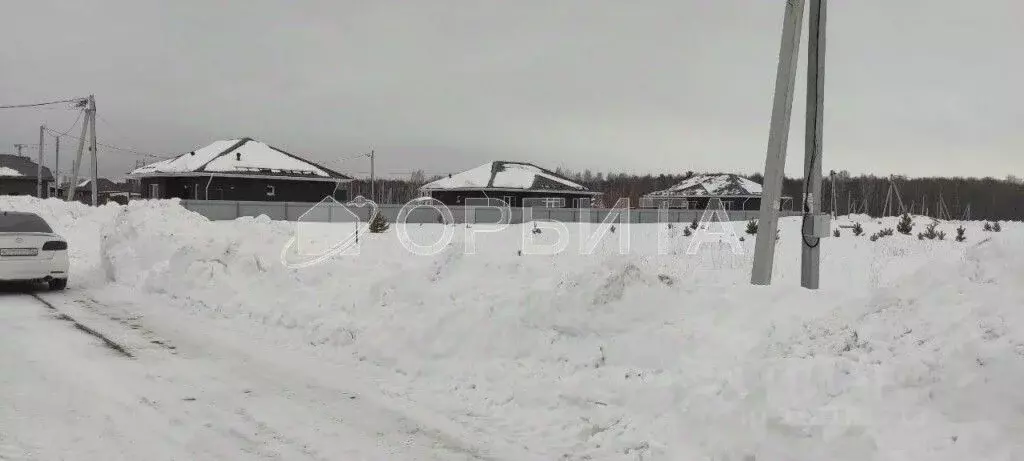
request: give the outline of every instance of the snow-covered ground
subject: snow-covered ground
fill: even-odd
[[[947,240],[923,240],[898,234],[873,242],[841,228],[842,237],[822,241],[822,290],[800,290],[798,220],[782,220],[772,287],[748,285],[754,236],[745,235],[743,256],[712,246],[689,256],[682,225],[633,225],[630,254],[619,254],[616,239],[625,229],[606,237],[591,256],[576,251],[577,230],[567,251],[553,256],[521,255],[522,226],[477,237],[475,254],[465,254],[461,225],[452,244],[435,256],[413,256],[400,245],[395,232],[361,237],[361,252],[302,269],[284,268],[278,255],[296,225],[257,218],[212,223],[170,201],[93,208],[51,200],[2,197],[0,208],[40,212],[70,242],[73,278],[67,294],[43,296],[143,348],[147,342],[133,339],[141,330],[177,346],[189,359],[166,372],[202,384],[206,373],[239,385],[252,381],[270,392],[285,389],[296,396],[261,408],[260,418],[309,451],[289,451],[268,439],[254,439],[261,456],[289,459],[337,459],[327,446],[347,437],[355,448],[346,459],[441,459],[804,460],[1024,459],[1024,278],[1024,224],[1003,222],[1002,233],[983,232],[980,222],[966,222],[967,242],[954,242],[956,223],[941,223]],[[861,222],[867,234],[895,225],[895,218],[841,217],[839,224]],[[410,226],[410,237],[423,242],[443,231],[440,225]],[[359,406],[344,406],[330,400],[340,391],[359,395]],[[657,254],[658,232],[668,235],[669,252]],[[322,398],[323,413],[304,424],[291,424],[311,414]],[[402,451],[391,450],[411,433],[416,438]],[[199,437],[198,433],[172,431],[173,437]],[[249,407],[227,399],[227,407]],[[918,219],[914,234],[929,221]],[[741,236],[745,223],[732,223]]]

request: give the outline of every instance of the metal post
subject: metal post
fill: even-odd
[[[826,49],[826,18],[827,0],[810,0],[809,21],[806,128],[805,135],[805,206],[803,218],[801,273],[801,286],[810,289],[819,288],[820,268],[820,238],[808,236],[807,226],[813,218],[821,213],[823,110],[825,61]]]
[[[43,163],[44,137],[45,125],[41,125],[39,129],[39,135],[37,175],[37,198],[43,198],[43,181],[42,179]]]
[[[797,51],[800,43],[804,0],[787,0],[775,89],[759,217],[760,221],[755,248],[755,254],[751,280],[753,284],[762,285],[770,284],[772,272],[780,197],[791,118],[796,69],[798,61]]]

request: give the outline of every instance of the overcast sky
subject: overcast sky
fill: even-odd
[[[377,170],[383,177],[422,168],[429,173],[457,172],[493,159],[533,161],[545,167],[637,172],[763,171],[784,0],[600,0],[248,1],[34,0],[5,2],[0,37],[0,106],[96,94],[100,142],[161,154],[186,152],[217,139],[250,136],[360,177],[370,170],[366,160],[336,161],[374,148],[378,153]],[[824,170],[922,175],[1024,176],[1024,26],[1024,3],[1019,0],[844,0],[829,2]],[[49,110],[0,110],[0,153],[12,152],[14,143],[37,143],[39,123],[63,131],[75,121],[76,113],[60,107]],[[786,173],[799,176],[803,159],[804,54],[803,50]],[[101,148],[101,173],[113,176],[125,174],[139,157]],[[70,165],[72,140],[64,140],[61,171]],[[53,166],[52,140],[48,139],[47,165]]]

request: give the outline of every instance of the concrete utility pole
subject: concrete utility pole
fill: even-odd
[[[55,138],[55,162],[54,175],[55,185],[54,189],[55,195],[59,195],[59,186],[61,185],[60,178],[59,162],[60,154],[60,135]]]
[[[92,206],[98,206],[98,158],[96,127],[96,105],[94,96],[90,95],[89,100],[91,108],[90,125],[91,123],[91,140],[92,162],[92,182],[91,184]]]
[[[370,161],[371,191],[371,201],[375,201],[375,171],[374,167],[375,161],[375,151],[371,149],[371,153],[369,155]]]
[[[797,52],[800,42],[804,4],[804,0],[787,0],[786,5],[773,104],[767,154],[760,207],[759,222],[751,280],[755,285],[768,285],[771,281],[782,183],[791,118],[796,69],[798,61]]]
[[[92,161],[92,202],[95,207],[97,200],[97,175],[98,177],[95,123],[95,117],[96,109],[94,96],[90,95],[87,99],[85,112],[79,144],[67,193],[67,200],[70,201],[74,199],[81,166],[82,155],[88,138],[90,145],[90,150],[93,156]],[[91,137],[87,138],[90,126],[91,128]]]
[[[802,224],[801,287],[818,290],[820,274],[820,254],[821,224],[827,221],[816,219],[821,216],[822,206],[821,194],[822,186],[823,107],[826,46],[826,20],[827,0],[811,0],[809,15],[808,67],[807,80],[805,150],[805,206]]]
[[[39,139],[37,163],[37,198],[43,198],[43,182],[42,178],[43,170],[43,158],[45,125],[41,125],[39,129]]]
[[[770,285],[773,266],[775,241],[778,221],[778,206],[784,172],[786,152],[792,107],[793,91],[802,23],[804,0],[787,0],[782,40],[766,162],[758,231],[751,282],[758,285]],[[805,139],[804,204],[801,234],[802,244],[801,286],[815,290],[819,285],[820,239],[829,235],[827,215],[821,215],[821,182],[826,14],[827,0],[809,0],[811,4],[809,23],[807,109]]]

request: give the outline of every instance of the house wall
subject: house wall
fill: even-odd
[[[141,179],[142,188],[141,193],[143,198],[177,198],[195,200],[225,200],[279,202],[317,202],[333,193],[336,200],[343,201],[347,199],[344,187],[339,187],[335,193],[335,183],[331,182],[292,180],[251,177],[208,177],[153,177]],[[153,196],[153,185],[158,186],[157,195]]]
[[[686,200],[689,209],[706,209],[711,201],[714,197],[646,197],[642,200],[641,207],[648,208],[659,208],[661,201],[668,201],[670,209],[685,209],[678,203],[683,200]],[[760,210],[761,198],[716,197],[722,201],[722,205],[726,210],[747,211]],[[788,211],[792,204],[791,200],[784,200],[780,202],[780,211]]]
[[[37,182],[36,178],[6,178],[0,178],[0,195],[20,195],[37,196]],[[49,197],[51,181],[44,181],[43,186],[43,198]]]
[[[593,195],[567,192],[545,192],[523,191],[499,191],[465,190],[445,191],[431,191],[430,196],[449,206],[464,206],[466,198],[488,198],[505,200],[510,207],[523,207],[523,199],[562,198],[565,204],[564,208],[580,208],[580,198],[588,202]]]

